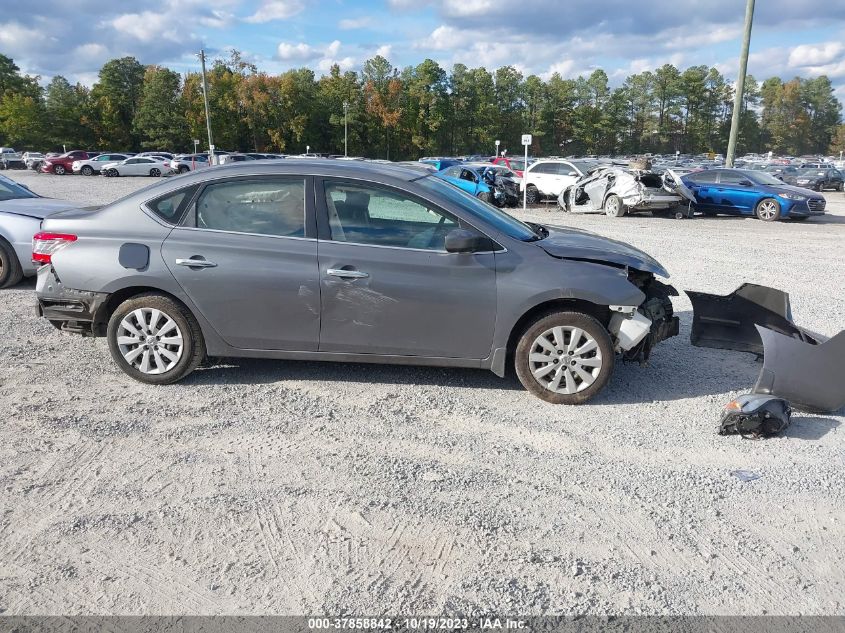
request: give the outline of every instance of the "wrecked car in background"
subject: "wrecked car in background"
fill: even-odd
[[[610,217],[621,217],[629,213],[649,211],[654,215],[684,217],[691,214],[690,205],[694,198],[679,176],[668,170],[662,175],[650,170],[646,163],[643,167],[599,166],[562,191],[558,199],[558,206],[566,212],[603,212]]]

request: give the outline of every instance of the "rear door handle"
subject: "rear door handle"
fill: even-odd
[[[335,277],[353,279],[368,278],[369,274],[365,272],[357,271],[353,270],[333,269],[327,269],[327,275]]]
[[[174,261],[178,265],[185,266],[193,268],[212,268],[217,266],[217,264],[213,262],[203,259],[187,259],[179,258]]]

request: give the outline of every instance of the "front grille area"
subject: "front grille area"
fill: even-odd
[[[826,205],[826,201],[823,199],[817,199],[813,198],[808,200],[808,206],[811,212],[824,212]]]

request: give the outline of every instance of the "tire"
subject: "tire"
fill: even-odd
[[[129,376],[143,383],[161,385],[177,382],[195,370],[205,356],[205,346],[201,330],[195,318],[185,307],[169,297],[154,293],[147,293],[129,299],[121,304],[110,317],[107,330],[108,345],[113,359],[120,369]],[[160,314],[156,320],[155,310]]]
[[[112,168],[107,171],[106,174],[109,177],[119,177],[119,173],[116,169]]]
[[[541,399],[552,404],[582,404],[594,397],[604,388],[613,372],[615,357],[610,335],[601,323],[593,317],[579,312],[554,312],[540,317],[528,327],[519,340],[514,357],[516,373],[520,381],[529,392]],[[580,354],[569,355],[573,336],[577,336],[576,347],[592,346]],[[591,376],[592,383],[587,383],[585,376]],[[565,365],[561,358],[568,359],[569,365]]]
[[[489,204],[494,204],[494,198],[492,194],[488,192],[482,192],[476,195],[478,199]]]
[[[627,210],[621,198],[615,194],[611,194],[604,202],[604,210],[606,215],[610,217],[622,217],[627,214]]]
[[[845,191],[845,182],[841,182],[836,189],[837,191],[841,192]]]
[[[527,204],[537,204],[540,200],[540,196],[539,191],[534,185],[529,185],[527,189],[527,193],[526,198]]]
[[[190,168],[185,165],[181,165],[178,170],[179,173],[182,174],[186,173],[190,171]]]
[[[87,176],[93,176],[94,174],[94,170],[91,166],[87,165],[84,165],[81,169],[81,171],[82,175]]]
[[[764,198],[759,202],[755,208],[755,214],[758,219],[768,222],[776,221],[780,219],[781,211],[781,207],[777,200],[770,198]]]
[[[54,165],[53,170],[55,175],[64,175],[66,174],[66,170],[64,166],[60,165]]]
[[[0,237],[0,288],[7,288],[15,285],[19,283],[23,277],[23,273],[21,265],[10,243]]]
[[[157,168],[153,168],[152,170],[151,168],[149,175],[152,177],[160,177],[161,175],[161,171]]]

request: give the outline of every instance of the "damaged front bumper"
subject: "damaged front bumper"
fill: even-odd
[[[679,319],[674,313],[671,298],[679,295],[676,289],[655,279],[650,275],[645,276],[640,273],[631,271],[632,280],[646,295],[646,300],[639,306],[609,306],[612,314],[607,328],[613,338],[616,351],[621,354],[624,360],[644,363],[649,359],[652,349],[660,342],[679,334]]]
[[[793,324],[789,294],[776,289],[752,284],[744,284],[731,294],[723,296],[697,292],[687,292],[692,301],[694,312],[691,343],[696,346],[756,353],[763,356],[763,367],[752,392],[784,398],[798,408],[824,412],[834,412],[845,406],[845,330],[829,339]]]
[[[36,291],[36,315],[48,320],[61,330],[80,334],[87,336],[101,336],[104,324],[97,322],[97,313],[108,298],[109,294],[76,290],[65,287],[56,276],[54,270],[51,268],[39,270]]]

